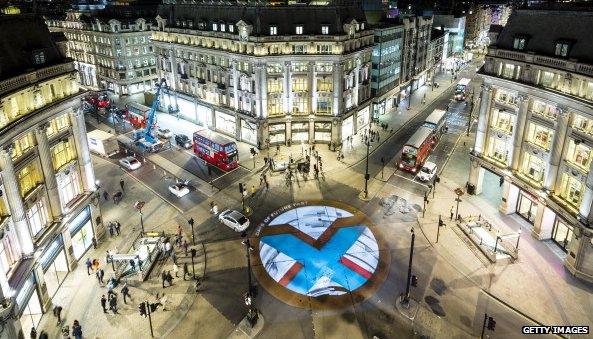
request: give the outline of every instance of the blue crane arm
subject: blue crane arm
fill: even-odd
[[[160,94],[162,89],[166,83],[164,77],[158,85],[157,83],[157,91],[150,110],[148,114],[148,118],[146,124],[144,132],[144,139],[152,143],[156,142],[156,138],[152,134],[152,130],[155,118],[156,112],[160,102]]]

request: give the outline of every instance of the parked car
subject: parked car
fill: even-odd
[[[135,170],[141,167],[142,163],[137,159],[131,156],[129,156],[123,158],[119,160],[119,164],[123,167],[124,167],[130,170]]]
[[[157,136],[162,138],[167,139],[171,138],[173,135],[173,134],[169,129],[165,129],[159,128],[156,132]]]
[[[219,214],[219,218],[220,222],[234,230],[238,232],[242,232],[246,230],[249,226],[250,222],[249,222],[248,218],[241,213],[237,211],[233,210],[225,210]]]
[[[431,180],[435,175],[437,171],[437,165],[434,163],[430,162],[426,162],[418,173],[417,177],[420,181],[427,182]]]
[[[177,134],[176,136],[175,134],[175,141],[177,145],[181,147],[186,149],[190,149],[192,147],[192,143],[190,139],[185,135],[181,134]]]
[[[175,183],[177,184],[173,184],[168,187],[169,191],[179,198],[183,197],[184,196],[189,193],[189,188],[185,185],[181,183]]]

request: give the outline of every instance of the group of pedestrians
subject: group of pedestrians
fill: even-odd
[[[120,179],[119,183],[121,190],[116,192],[112,197],[113,203],[117,205],[121,200],[123,197],[123,195],[125,183],[124,178]],[[107,190],[104,190],[102,195],[105,201],[109,200],[110,196],[110,195]]]
[[[121,225],[119,221],[110,221],[108,225],[108,229],[111,237],[112,237],[115,235],[119,236],[120,234]]]

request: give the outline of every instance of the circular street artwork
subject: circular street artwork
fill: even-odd
[[[275,296],[293,305],[320,308],[342,305],[346,302],[365,300],[376,287],[378,276],[381,282],[385,275],[388,251],[383,251],[382,241],[368,217],[352,207],[335,201],[307,201],[286,206],[268,216],[255,232],[259,235],[256,246],[259,250],[254,259],[260,262],[254,269],[262,285]]]

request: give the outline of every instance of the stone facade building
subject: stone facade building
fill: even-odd
[[[158,77],[166,79],[169,85],[176,93],[180,116],[237,139],[263,148],[270,144],[283,144],[293,142],[339,143],[369,124],[371,95],[370,80],[373,32],[366,23],[362,8],[353,5],[306,6],[281,4],[277,6],[255,5],[241,5],[229,6],[224,3],[200,4],[178,2],[174,5],[164,4],[160,8],[152,38],[158,63]],[[162,105],[168,105],[166,97]]]
[[[10,307],[2,311],[2,332],[0,337],[16,338],[20,335],[28,336],[31,326],[37,326],[40,317],[51,307],[51,299],[67,275],[91,245],[93,238],[98,239],[104,234],[98,202],[95,179],[87,142],[84,117],[80,108],[84,92],[79,87],[78,75],[72,61],[60,54],[41,18],[30,15],[0,16],[0,43],[5,46],[0,63],[0,298]]]
[[[469,184],[476,193],[497,191],[500,179],[501,187],[500,211],[506,214],[517,213],[532,225],[532,235],[539,239],[551,239],[567,252],[565,265],[574,275],[593,282],[593,208],[593,39],[588,27],[593,27],[593,14],[589,12],[538,10],[518,10],[513,13],[494,44],[489,47],[484,66],[479,73],[484,79],[479,106],[479,118],[475,145],[472,155]]]

